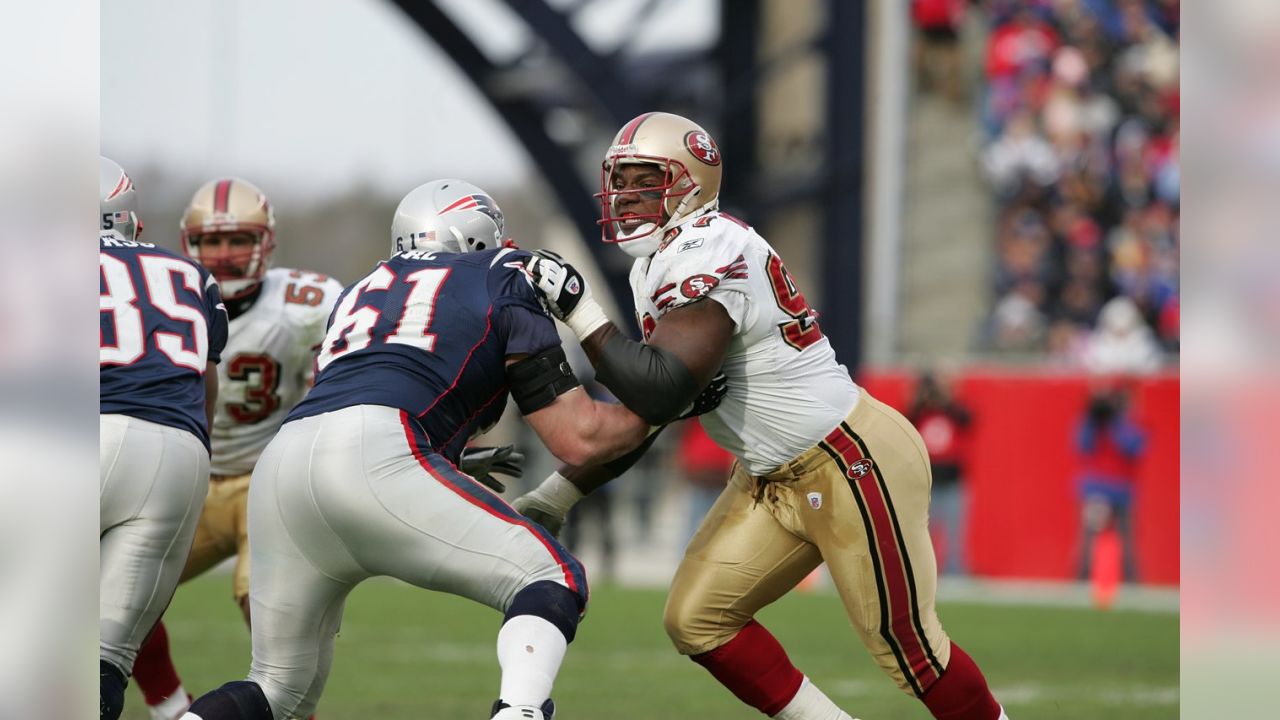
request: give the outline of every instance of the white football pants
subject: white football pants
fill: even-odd
[[[188,431],[122,415],[100,415],[100,657],[118,666],[127,675],[131,672],[137,651],[171,600],[189,552],[208,486],[209,453],[200,440]]]
[[[288,422],[266,448],[254,471],[249,498],[250,592],[254,659],[249,678],[262,688],[277,720],[307,717],[315,708],[331,665],[334,641],[348,593],[365,578],[384,574],[424,588],[460,595],[504,612],[518,591],[535,581],[555,581],[586,598],[584,569],[551,535],[510,508],[499,497],[433,452],[419,425],[403,411],[381,406],[362,405]]]

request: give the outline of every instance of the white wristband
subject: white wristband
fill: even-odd
[[[573,331],[580,341],[584,340],[603,325],[610,322],[600,305],[592,298],[588,296],[583,298],[575,309],[565,320],[566,325]]]
[[[567,513],[570,508],[583,497],[583,493],[574,485],[557,471],[549,476],[531,493],[550,506],[561,513]]]

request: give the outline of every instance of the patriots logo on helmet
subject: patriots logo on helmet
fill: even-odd
[[[504,215],[490,196],[479,194],[465,195],[439,211],[438,215],[443,215],[451,212],[469,210],[480,212],[491,218],[500,231],[504,228]]]
[[[849,468],[847,474],[850,478],[859,479],[866,476],[871,471],[873,464],[871,460],[866,458],[862,458],[853,463]]]
[[[686,147],[695,158],[708,165],[715,166],[720,164],[720,152],[714,140],[705,132],[695,130],[687,133],[684,139]]]

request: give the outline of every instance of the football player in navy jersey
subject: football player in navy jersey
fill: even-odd
[[[499,698],[490,710],[492,718],[551,720],[551,685],[585,608],[588,592],[583,567],[554,537],[455,466],[468,439],[496,424],[510,395],[549,450],[563,461],[579,464],[606,462],[636,447],[650,432],[649,424],[622,406],[591,401],[569,368],[553,322],[541,304],[524,267],[530,254],[503,245],[504,216],[491,197],[471,183],[442,179],[416,188],[401,201],[392,224],[392,256],[341,294],[318,358],[315,388],[290,414],[255,466],[249,502],[253,663],[247,680],[229,683],[195,701],[184,718],[206,720],[267,720],[307,716],[314,709],[327,677],[346,596],[361,581],[380,574],[469,598],[505,613],[496,648],[502,671]]]
[[[172,597],[189,550],[208,485],[210,455],[208,429],[217,390],[216,364],[227,339],[228,320],[215,279],[204,269],[186,258],[137,239],[141,226],[136,214],[136,193],[129,177],[113,160],[100,159],[101,232],[100,237],[100,718],[115,720],[122,711],[125,685],[140,645]]]

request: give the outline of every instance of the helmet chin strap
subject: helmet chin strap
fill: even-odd
[[[644,258],[650,256],[656,251],[659,244],[661,235],[655,223],[645,223],[637,228],[633,235],[638,236],[633,239],[625,239],[617,241],[616,245],[629,255],[636,258]]]
[[[686,221],[718,210],[718,197],[700,207],[693,213],[687,216],[682,215],[683,208],[691,197],[687,197],[677,207],[676,211],[666,223],[659,227],[654,223],[645,223],[638,227],[631,235],[631,239],[622,238],[618,240],[616,244],[629,255],[636,258],[645,258],[653,254],[661,243],[661,238],[672,228]]]
[[[226,299],[234,299],[251,291],[255,287],[262,282],[261,279],[245,278],[239,278],[231,280],[218,281],[223,294]]]

